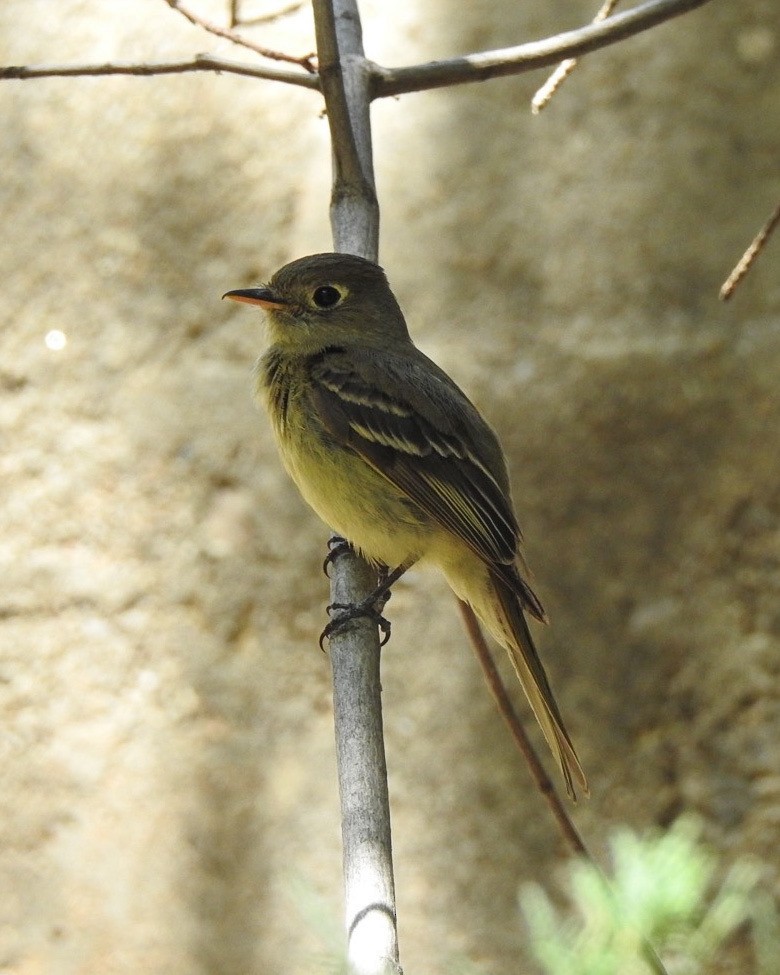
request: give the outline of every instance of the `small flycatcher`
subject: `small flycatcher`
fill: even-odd
[[[452,379],[412,344],[403,315],[380,266],[353,255],[327,253],[301,258],[281,268],[266,287],[228,291],[224,297],[257,305],[267,312],[271,346],[257,365],[256,394],[269,411],[283,462],[304,498],[330,528],[347,539],[372,563],[392,568],[426,562],[439,566],[456,595],[468,603],[496,640],[506,648],[545,737],[561,769],[569,793],[574,797],[574,781],[587,793],[586,777],[567,733],[527,625],[524,611],[545,622],[543,606],[520,573],[519,529],[513,508],[505,459],[495,433]]]

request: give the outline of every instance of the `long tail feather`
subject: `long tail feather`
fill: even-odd
[[[575,780],[580,790],[587,795],[588,787],[584,772],[565,727],[526,621],[518,594],[502,577],[491,571],[490,577],[495,597],[494,609],[503,639],[498,638],[506,648],[530,705],[555,758],[558,762],[570,797],[576,801]]]

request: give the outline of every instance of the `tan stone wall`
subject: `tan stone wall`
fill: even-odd
[[[324,950],[305,903],[318,895],[339,941],[340,849],[327,660],[316,648],[328,591],[320,570],[326,534],[281,473],[266,423],[249,401],[251,364],[264,343],[259,315],[219,301],[222,291],[259,282],[288,258],[328,248],[329,149],[319,96],[269,83],[224,76],[0,82],[0,492],[0,968],[4,974],[289,975],[312,971],[312,954]],[[546,72],[380,103],[374,108],[376,161],[383,222],[381,257],[419,343],[459,380],[496,424],[507,449],[528,556],[553,623],[538,640],[593,787],[574,818],[598,854],[613,824],[643,828],[698,810],[725,862],[752,850],[778,885],[778,747],[780,244],[776,239],[731,305],[717,303],[717,287],[778,198],[778,12],[775,0],[710,6],[587,60],[545,115],[532,119],[528,100]],[[384,654],[384,686],[403,959],[408,972],[444,973],[462,955],[496,975],[527,970],[515,895],[521,882],[549,879],[564,856],[558,838],[494,712],[442,581],[417,572],[399,586],[390,606],[394,637]],[[231,55],[155,0],[4,0],[0,7],[0,63],[159,59],[210,49]],[[363,4],[368,54],[392,65],[521,42],[579,24],[592,13],[584,2],[420,3]],[[300,53],[313,47],[309,10],[255,36]],[[46,348],[51,329],[66,334],[64,350]],[[214,0],[197,8],[217,18],[224,5]]]

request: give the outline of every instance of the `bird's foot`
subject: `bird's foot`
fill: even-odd
[[[324,574],[329,578],[329,566],[338,558],[348,552],[353,550],[351,544],[340,536],[334,535],[328,541],[328,552],[323,562],[322,567]]]
[[[342,630],[352,621],[361,618],[367,618],[374,622],[382,632],[380,647],[384,646],[390,638],[391,630],[391,623],[381,615],[381,611],[389,598],[390,592],[382,587],[375,590],[363,601],[357,604],[339,603],[332,603],[326,608],[331,618],[321,634],[319,640],[320,649],[324,651],[324,641]]]
[[[378,570],[379,584],[364,600],[356,604],[331,603],[327,608],[331,619],[320,636],[319,643],[321,650],[325,641],[353,620],[360,618],[370,618],[382,631],[381,647],[390,640],[391,623],[382,616],[382,612],[391,595],[391,587],[413,564],[415,560],[410,560],[391,570],[385,565],[379,565]],[[327,575],[327,566],[339,555],[351,547],[347,542],[335,535],[329,542],[329,552],[323,567]]]

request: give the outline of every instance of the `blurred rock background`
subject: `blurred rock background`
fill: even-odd
[[[250,403],[251,363],[264,346],[260,315],[219,301],[224,290],[260,282],[289,258],[331,248],[327,216],[331,159],[320,97],[313,93],[231,75],[0,82],[0,354],[0,890],[0,969],[4,975],[311,973],[327,948],[306,906],[338,935],[341,912],[340,844],[327,659],[316,650],[328,591],[320,570],[326,533],[281,473],[266,422]],[[780,476],[780,244],[775,239],[730,304],[717,302],[719,285],[780,196],[778,153],[780,12],[774,0],[712,5],[586,59],[541,118],[531,118],[528,101],[548,72],[382,102],[374,107],[376,162],[383,219],[381,258],[419,344],[460,381],[495,424],[507,449],[529,561],[553,623],[538,639],[593,790],[572,815],[598,856],[616,823],[644,830],[696,810],[725,866],[748,851],[764,860],[768,889],[780,886]],[[403,961],[408,972],[446,973],[464,957],[495,975],[531,970],[516,898],[520,884],[537,879],[552,888],[565,851],[494,711],[442,580],[415,572],[396,589],[383,673]],[[162,60],[206,50],[252,59],[190,26],[160,0],[5,0],[0,7],[0,64]],[[368,56],[393,66],[532,40],[588,21],[595,11],[585,2],[365,3],[362,7]],[[303,54],[314,47],[308,6],[251,35],[265,45]],[[224,19],[224,0],[190,0],[201,14]],[[721,971],[746,972],[745,953],[735,944]],[[272,2],[245,0],[246,14],[272,11]]]

